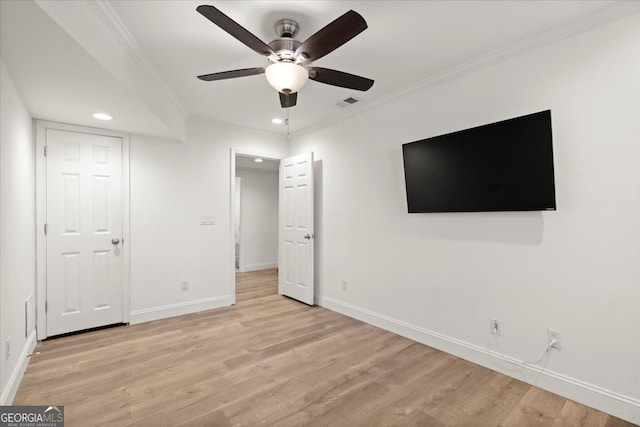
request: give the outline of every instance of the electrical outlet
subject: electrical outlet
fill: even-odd
[[[346,279],[342,279],[341,284],[343,292],[344,291],[346,291],[348,286],[347,281]]]
[[[497,336],[501,336],[501,324],[500,320],[494,319],[490,319],[490,333]]]
[[[548,330],[548,346],[551,348],[560,349],[562,348],[561,343],[561,332],[550,328]]]
[[[186,291],[189,290],[190,284],[189,285],[189,280],[185,279],[186,280],[181,280],[180,284],[180,288],[182,291]]]
[[[10,338],[8,338],[6,339],[5,354],[5,360],[9,360],[11,352],[10,351]]]

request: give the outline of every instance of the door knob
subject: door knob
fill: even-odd
[[[314,235],[310,234],[307,234],[303,236],[306,239],[310,239],[314,238]]]
[[[118,245],[120,242],[121,241],[117,238],[113,238],[111,242],[114,245]]]

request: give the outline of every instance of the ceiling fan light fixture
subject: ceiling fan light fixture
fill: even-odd
[[[295,93],[302,89],[308,80],[309,76],[308,70],[301,66],[290,62],[277,62],[268,66],[265,70],[265,74],[268,82],[275,90],[286,94]]]

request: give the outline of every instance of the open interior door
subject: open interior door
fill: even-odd
[[[314,198],[313,175],[313,153],[308,153],[280,160],[279,177],[279,201],[280,205],[279,214],[279,281],[278,285],[279,293],[310,305],[314,305]]]

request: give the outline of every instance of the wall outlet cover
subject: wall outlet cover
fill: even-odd
[[[501,336],[501,321],[497,319],[490,319],[490,333],[497,336]]]
[[[558,349],[558,350],[562,348],[561,332],[557,330],[549,328],[548,331],[548,341],[547,341],[549,346],[554,349]],[[555,342],[552,346],[551,344],[555,338]]]

